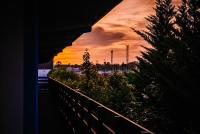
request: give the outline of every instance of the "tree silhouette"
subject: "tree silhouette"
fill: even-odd
[[[192,129],[196,130],[196,132],[199,128],[195,125],[197,120],[199,120],[199,110],[196,110],[196,106],[200,105],[199,101],[200,102],[198,94],[199,94],[199,82],[200,72],[199,68],[200,64],[200,48],[199,44],[200,40],[200,11],[199,0],[182,0],[182,3],[178,10],[178,12],[176,16],[176,23],[179,29],[175,31],[178,42],[175,44],[179,45],[174,51],[174,62],[174,67],[176,70],[176,74],[178,77],[176,86],[180,94],[181,105],[178,107],[179,111],[183,111],[181,115],[185,117],[185,120],[191,124]],[[187,109],[185,109],[185,106],[187,106]]]
[[[199,54],[200,50],[200,46],[198,44],[200,40],[200,18],[199,7],[197,3],[198,1],[187,0],[183,0],[181,5],[179,8],[177,14],[174,10],[174,7],[171,2],[171,0],[156,0],[156,15],[152,15],[147,18],[149,23],[147,27],[148,31],[138,31],[134,29],[134,31],[144,38],[153,48],[146,48],[147,51],[142,53],[142,58],[138,58],[139,62],[138,67],[135,71],[135,83],[136,87],[149,96],[149,100],[146,104],[151,106],[155,108],[152,114],[157,113],[158,120],[155,122],[163,133],[185,133],[191,129],[191,125],[194,117],[190,111],[195,110],[195,106],[199,105],[198,94],[199,81],[198,79],[200,76],[200,72],[198,68],[200,64],[200,58]],[[198,113],[194,115],[198,118]],[[167,126],[167,129],[164,129],[164,126]]]
[[[95,66],[90,62],[90,55],[87,48],[86,49],[83,56],[83,63],[81,69],[82,69],[82,73],[85,74],[85,75],[87,79],[88,80],[92,79],[91,78],[96,76],[97,74],[97,70]]]

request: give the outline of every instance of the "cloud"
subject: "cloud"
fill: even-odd
[[[125,45],[130,45],[130,61],[136,60],[136,56],[140,56],[142,51],[145,49],[140,46],[150,47],[147,42],[144,41],[140,36],[133,32],[132,28],[139,30],[143,30],[147,24],[147,22],[144,18],[155,13],[153,9],[155,5],[155,0],[124,0],[103,18],[93,26],[92,32],[86,33],[84,34],[74,42],[72,46],[65,48],[62,53],[56,57],[57,61],[58,59],[64,60],[64,63],[82,63],[82,55],[85,49],[88,48],[91,55],[91,58],[94,63],[97,59],[101,64],[105,58],[108,62],[110,59],[110,50],[113,49],[114,51],[114,63],[120,63],[125,61]],[[179,4],[181,0],[172,0],[176,5]]]
[[[95,27],[93,31],[94,34],[93,38],[94,36],[94,40],[99,41],[100,41],[100,42],[104,40],[105,41],[118,41],[123,39],[126,35],[125,33],[116,31],[112,32],[114,31],[106,31],[104,28],[100,27]]]
[[[98,26],[100,27],[94,27],[91,33],[84,34],[83,36],[76,41],[74,42],[77,44],[93,45],[93,47],[105,46],[112,45],[112,43],[118,42],[123,40],[126,39],[126,35],[127,36],[125,32],[116,31],[112,31],[106,30],[102,27]]]
[[[126,25],[114,23],[104,23],[107,25],[111,28],[115,28],[128,27]]]

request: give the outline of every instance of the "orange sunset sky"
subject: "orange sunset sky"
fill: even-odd
[[[146,47],[150,46],[139,36],[135,33],[133,31],[131,28],[134,28],[140,30],[145,29],[147,22],[145,19],[148,15],[154,14],[153,6],[155,5],[154,0],[123,0],[123,1],[92,27],[92,31],[84,34],[77,39],[77,40],[73,42],[72,46],[69,46],[63,49],[63,51],[57,54],[54,58],[54,63],[60,60],[62,64],[82,64],[82,55],[87,47],[91,56],[91,61],[94,63],[98,62],[99,63],[103,63],[105,59],[105,61],[110,63],[110,51],[113,50],[114,52],[114,56],[113,63],[120,63],[125,62],[125,55],[126,57],[125,49],[125,45],[129,45],[129,61],[136,61],[136,56],[140,56],[140,52],[144,50],[141,46],[146,46]],[[173,2],[177,4],[181,0],[173,0]]]

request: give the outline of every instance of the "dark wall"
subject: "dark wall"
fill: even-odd
[[[38,134],[38,91],[37,78],[38,58],[38,53],[39,33],[38,26],[37,7],[36,9],[37,1],[35,0],[29,0],[25,2],[24,13],[24,66],[23,64],[24,70],[24,98],[23,109],[24,107],[23,114],[23,133],[26,134]]]
[[[20,0],[12,2],[14,1],[5,1],[0,4],[0,52],[1,56],[0,61],[0,76],[1,80],[0,87],[0,134],[38,134],[38,97],[37,76],[38,60],[39,28],[38,18],[37,14],[38,10],[36,5],[38,5],[37,0],[32,0],[24,1]],[[71,25],[79,28],[78,29],[81,33],[90,31],[91,25],[98,20],[109,11],[118,3],[122,0],[110,0],[109,5],[102,3],[105,7],[100,5],[93,1],[97,7],[104,8],[98,11],[98,17],[84,27],[80,29],[77,25]],[[47,21],[41,20],[45,25],[41,25],[42,28],[47,25],[47,30],[49,29],[47,24],[49,24],[53,19],[52,25],[58,21],[56,17],[60,18],[59,15],[52,19],[52,15],[48,12],[52,10],[50,6],[47,14],[49,14],[49,18]],[[70,6],[70,2],[65,0],[66,5],[65,5],[57,1],[58,9],[62,9],[60,7],[64,7],[62,10],[68,9],[64,6]],[[82,13],[82,8],[87,9],[87,3],[83,2],[85,6],[79,3],[80,9],[76,13]],[[43,1],[45,5],[41,7],[45,11],[48,6],[47,6],[50,1]],[[74,6],[72,9],[74,15],[75,13],[75,7],[77,7],[76,2],[75,3],[71,0]],[[84,20],[84,15],[79,14],[80,20]],[[96,8],[90,3],[91,9],[92,7],[96,12]],[[76,20],[76,17],[72,17],[71,12],[67,14]],[[89,16],[87,17],[95,18],[96,15]],[[55,50],[63,48],[63,46],[57,48],[57,45]],[[75,37],[80,36],[79,31],[77,36],[77,33]],[[74,35],[71,41],[75,40]],[[89,4],[92,0],[87,0]],[[87,13],[92,13],[89,9]],[[53,8],[55,2],[52,2]],[[66,22],[71,19],[67,18]],[[70,24],[68,28],[72,28]],[[49,48],[48,44],[45,48]],[[47,53],[43,53],[44,57]],[[41,9],[39,13],[41,15]],[[46,12],[45,12],[44,16],[46,16]],[[62,15],[65,15],[64,11]],[[100,3],[103,2],[99,0]],[[63,18],[61,15],[61,20]],[[48,39],[52,37],[48,37]]]
[[[1,80],[0,87],[0,134],[38,134],[38,103],[37,76],[37,53],[38,49],[37,47],[38,43],[37,18],[34,5],[36,0],[31,1],[27,1],[30,3],[25,3],[21,0],[15,1],[17,2],[9,1],[6,3],[1,4],[0,11],[0,52],[1,56],[0,61],[0,76]]]
[[[0,27],[0,52],[1,56],[0,60],[1,64],[0,72],[1,76],[0,92],[0,134],[21,134],[23,130],[23,42],[24,38],[23,33],[23,9],[18,6],[22,6],[22,2],[21,5],[19,0],[18,3],[13,3],[1,4],[1,13],[0,11],[1,16],[0,23],[1,23]]]

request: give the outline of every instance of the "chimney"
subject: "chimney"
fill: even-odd
[[[126,62],[128,65],[129,61],[129,45],[126,45]]]
[[[111,50],[111,64],[113,64],[113,50]]]

